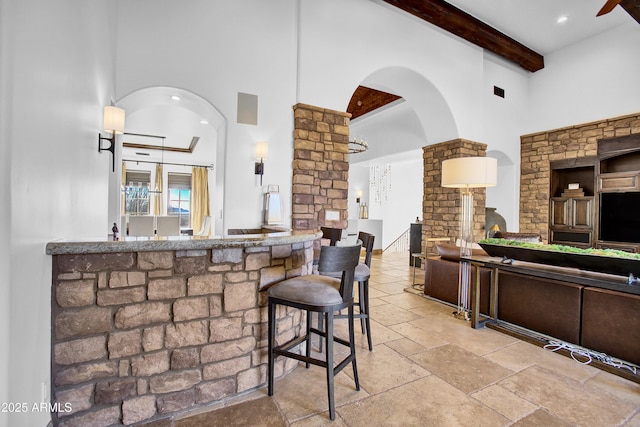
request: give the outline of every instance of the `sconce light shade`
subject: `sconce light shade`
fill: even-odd
[[[107,138],[98,133],[98,152],[109,151],[112,153],[112,171],[115,172],[115,135],[124,133],[125,110],[114,106],[105,106],[103,114],[103,130],[111,133],[111,136]],[[108,141],[110,145],[104,149],[101,143],[104,141]]]
[[[491,187],[497,185],[497,159],[486,157],[463,157],[459,158],[448,159],[442,162],[442,177],[441,186],[451,188],[468,188]]]
[[[256,157],[262,159],[266,158],[268,153],[268,146],[266,142],[264,141],[258,141],[256,145]]]
[[[260,161],[255,163],[255,174],[260,176],[260,184],[262,187],[262,180],[264,172],[264,164],[263,160],[267,157],[268,150],[268,146],[266,142],[262,141],[258,141],[256,144],[256,156]]]
[[[114,134],[121,134],[124,132],[125,112],[123,109],[113,106],[104,106],[104,112],[103,127],[104,131],[111,132]]]

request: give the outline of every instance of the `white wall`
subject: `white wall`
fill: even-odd
[[[522,130],[522,135],[634,113],[640,112],[640,55],[638,50],[640,45],[640,26],[630,18],[629,23],[598,36],[573,45],[545,57],[545,68],[532,75],[530,79],[531,102],[529,106],[530,115]]]
[[[107,180],[111,165],[106,155],[97,153],[97,132],[102,125],[102,107],[110,102],[113,92],[115,8],[109,1],[78,2],[71,0],[48,1],[22,0],[18,2],[3,2],[2,14],[3,40],[2,44],[3,108],[3,188],[10,188],[9,280],[2,283],[3,297],[7,296],[5,288],[9,288],[8,303],[9,321],[4,322],[2,336],[2,349],[8,349],[8,369],[3,356],[1,384],[9,390],[6,402],[40,403],[42,399],[42,383],[49,383],[50,367],[50,321],[51,257],[45,255],[45,242],[66,237],[106,236],[107,196]],[[3,414],[2,424],[13,426],[44,426],[50,419],[49,413]]]
[[[299,60],[300,78],[299,101],[344,111],[356,87],[374,72],[394,67],[404,67],[416,73],[439,91],[456,119],[457,133],[471,139],[481,134],[482,120],[474,113],[482,109],[481,85],[482,79],[482,49],[450,37],[414,17],[384,3],[370,0],[301,0],[301,35],[302,47]],[[427,135],[440,127],[423,104],[424,114],[418,114]],[[408,98],[412,96],[411,90],[403,90],[401,95]],[[437,136],[431,143],[444,141]],[[446,138],[453,138],[458,135],[447,133]],[[393,85],[402,86],[403,81],[396,81]]]
[[[422,150],[417,150],[413,159],[398,161],[390,163],[391,188],[387,200],[383,200],[378,204],[372,199],[369,210],[369,217],[375,219],[383,219],[383,238],[382,245],[384,249],[409,228],[410,224],[418,218],[422,219],[422,207],[423,189]],[[378,163],[382,166],[385,162],[385,158],[381,158]]]
[[[264,185],[279,185],[285,208],[287,225],[291,220],[291,173],[290,166],[293,156],[293,114],[292,107],[295,103],[296,73],[296,31],[294,2],[290,0],[247,0],[240,2],[201,0],[182,2],[167,0],[143,0],[134,2],[121,1],[118,20],[118,55],[117,90],[119,98],[141,88],[158,85],[182,88],[203,97],[225,116],[228,124],[226,162],[224,214],[225,228],[244,228],[258,226],[262,221],[263,191],[254,173],[255,145],[258,140],[265,140],[270,148],[265,164]],[[258,95],[258,126],[237,123],[237,92]]]
[[[10,286],[11,221],[12,215],[11,189],[10,185],[11,177],[10,112],[11,103],[9,100],[11,91],[12,82],[6,66],[12,59],[9,40],[10,39],[9,8],[8,2],[0,1],[0,198],[3,202],[4,209],[0,209],[0,236],[5,237],[0,240],[0,402],[9,402],[11,399],[9,379],[10,367],[10,325],[11,321]],[[9,413],[0,412],[0,426],[9,426]]]
[[[358,218],[355,200],[357,189],[363,189],[362,202],[366,202],[368,206],[369,219],[383,219],[382,248],[384,249],[409,228],[409,224],[415,221],[416,217],[422,218],[423,181],[422,150],[418,149],[408,152],[400,158],[399,156],[385,156],[370,162],[365,162],[353,165],[350,169],[349,182],[349,218]],[[391,166],[390,179],[391,189],[386,198],[376,201],[369,184],[370,174],[370,166],[378,165],[382,170],[387,162]]]

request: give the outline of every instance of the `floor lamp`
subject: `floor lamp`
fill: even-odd
[[[472,188],[483,188],[497,185],[497,159],[484,157],[463,157],[450,159],[442,161],[442,187],[453,188],[460,188],[461,194],[461,209],[459,234],[460,238],[460,257],[471,257],[474,240],[473,229],[473,197]],[[461,261],[459,271],[458,306],[454,316],[470,320],[469,299],[471,276],[471,268],[470,263]]]

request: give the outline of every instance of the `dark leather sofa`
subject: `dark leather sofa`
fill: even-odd
[[[431,257],[426,257],[424,294],[428,296],[452,304],[457,305],[458,299],[459,265],[460,255],[460,248],[452,244],[442,244],[437,246],[439,256]],[[481,268],[480,312],[487,315],[489,311],[489,297],[491,273],[489,269]],[[487,253],[480,249],[473,249],[473,255],[485,255]],[[475,269],[472,269],[471,283],[475,283]]]

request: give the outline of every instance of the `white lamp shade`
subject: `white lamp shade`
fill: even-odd
[[[111,132],[115,134],[121,134],[124,132],[125,112],[123,109],[113,106],[104,106],[104,114],[103,129],[108,132]]]
[[[256,157],[262,159],[266,158],[267,156],[268,150],[268,146],[266,142],[264,141],[258,141],[256,145]]]
[[[463,157],[459,158],[448,159],[442,162],[442,177],[441,186],[451,188],[464,188],[491,187],[497,185],[497,159],[486,157]]]

